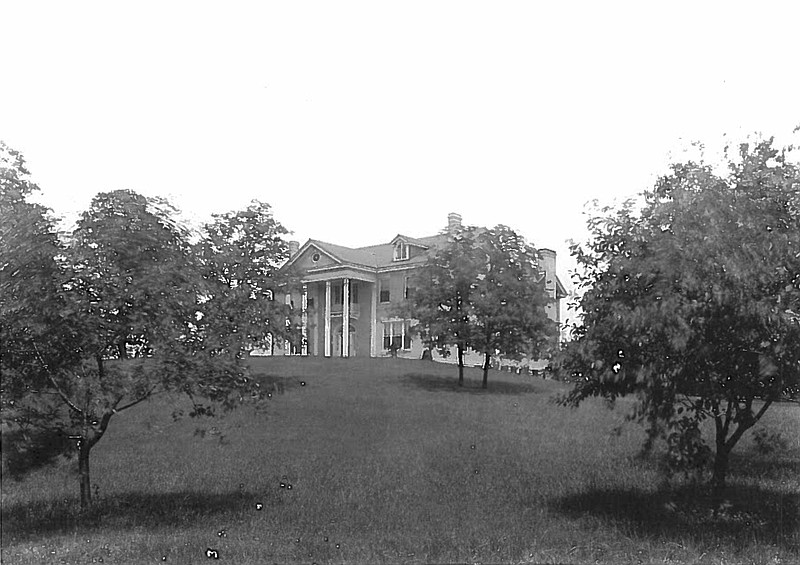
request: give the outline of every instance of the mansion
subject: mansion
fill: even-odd
[[[303,344],[299,347],[275,343],[272,354],[293,354],[330,357],[384,356],[395,350],[398,357],[420,359],[424,346],[411,330],[414,321],[397,317],[394,313],[398,304],[408,297],[409,281],[415,270],[424,264],[427,256],[461,229],[461,215],[450,213],[447,227],[441,234],[420,238],[397,235],[389,243],[357,248],[351,248],[311,239],[301,246],[296,242],[290,242],[291,257],[281,270],[291,269],[299,275],[303,291],[285,295],[286,303],[301,308]],[[546,311],[551,319],[560,324],[560,301],[568,295],[556,274],[556,253],[548,249],[539,249],[549,300]]]

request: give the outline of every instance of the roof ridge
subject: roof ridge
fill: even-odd
[[[412,242],[424,242],[427,244],[428,241],[437,239],[447,234],[437,234],[428,236],[418,237],[413,237],[402,234],[398,234],[391,240],[384,243],[376,244],[354,248],[351,249],[358,250],[362,250],[381,247],[385,246],[389,246],[393,243],[391,242],[398,237],[401,237]]]

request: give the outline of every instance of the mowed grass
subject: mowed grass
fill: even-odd
[[[798,515],[800,504],[800,407],[784,403],[769,410],[763,425],[788,441],[787,451],[758,455],[749,436],[737,449],[732,468],[730,501],[718,515],[712,515],[699,489],[687,484],[664,485],[655,460],[637,459],[644,433],[637,425],[624,422],[624,401],[611,411],[602,401],[589,401],[577,410],[556,406],[552,399],[565,389],[560,383],[492,371],[488,391],[480,390],[480,370],[468,369],[465,389],[455,387],[456,367],[427,362],[386,359],[336,359],[266,358],[252,360],[253,370],[274,395],[258,407],[245,401],[240,409],[218,419],[172,419],[173,410],[188,408],[183,399],[159,399],[118,415],[93,453],[92,470],[97,502],[89,515],[78,516],[75,461],[65,461],[37,472],[20,483],[3,480],[2,563],[202,563],[211,560],[235,564],[262,563],[787,563],[800,562]]]

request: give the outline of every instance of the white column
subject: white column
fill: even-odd
[[[349,357],[350,347],[349,341],[350,299],[350,278],[343,278],[343,285],[342,310],[342,357]]]
[[[320,308],[318,307],[314,309],[313,346],[313,355],[316,357],[320,355],[319,349],[320,337]],[[313,294],[315,302],[318,301],[318,291],[316,285],[314,287]]]
[[[371,313],[370,348],[370,353],[371,357],[377,357],[377,342],[378,338],[377,333],[377,288],[378,284],[377,279],[372,286],[371,301]]]
[[[284,355],[288,356],[291,355],[291,342],[288,340],[284,340]],[[291,307],[291,294],[285,294],[285,304]],[[285,322],[287,328],[289,328],[291,323],[288,317]]]
[[[301,355],[306,356],[308,355],[308,333],[307,329],[308,325],[308,314],[307,310],[308,306],[308,286],[304,284],[302,288],[301,307],[301,330],[302,334]]]
[[[324,328],[324,354],[327,358],[331,356],[331,282],[326,280],[325,287],[325,310],[324,317],[325,315]]]

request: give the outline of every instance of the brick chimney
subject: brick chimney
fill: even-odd
[[[557,256],[556,252],[550,249],[543,248],[538,250],[542,261],[539,268],[544,271],[545,275],[546,290],[551,298],[555,298],[556,294],[556,260]]]
[[[292,241],[288,241],[288,245],[290,256],[291,257],[292,257],[298,253],[299,249],[299,242],[294,240],[290,240]]]
[[[460,231],[462,227],[462,218],[460,214],[454,212],[448,213],[448,224],[447,229],[448,233],[452,234],[456,233]]]

